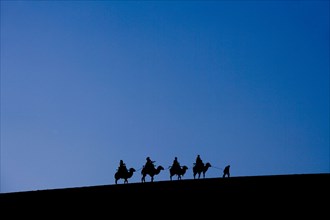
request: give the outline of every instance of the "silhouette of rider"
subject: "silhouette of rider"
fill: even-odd
[[[172,169],[175,170],[179,170],[181,168],[180,164],[177,159],[177,157],[175,157],[175,158],[172,165]]]
[[[196,164],[195,162],[196,167],[203,167],[204,164],[203,163],[202,158],[201,160],[200,155],[197,155],[196,160]]]
[[[148,158],[147,156],[146,161],[145,168],[147,169],[154,168],[154,162],[156,161],[152,161],[149,156]]]
[[[230,176],[230,173],[229,168],[230,170],[230,165],[229,165],[225,167],[223,171],[223,177],[224,179],[226,175],[229,179]]]
[[[119,167],[118,168],[118,172],[122,173],[127,172],[127,168],[125,162],[124,164],[123,160],[120,160]]]

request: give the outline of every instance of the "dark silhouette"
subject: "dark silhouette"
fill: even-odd
[[[124,160],[120,160],[119,167],[118,168],[118,172],[123,173],[129,172],[128,171],[126,165],[123,161]]]
[[[149,156],[148,158],[147,156],[145,166],[143,166],[147,168],[145,169],[151,169],[155,168],[154,163],[157,161],[152,161]]]
[[[230,176],[230,165],[228,165],[224,168],[223,173],[223,177],[224,179],[227,175],[228,179]]]
[[[62,216],[87,214],[110,217],[115,214],[127,217],[140,218],[152,216],[152,211],[156,210],[167,218],[178,213],[182,215],[190,213],[198,213],[206,219],[219,216],[219,212],[225,210],[234,215],[241,210],[248,210],[244,215],[248,217],[253,216],[267,216],[267,214],[278,216],[293,216],[299,219],[307,216],[314,216],[316,220],[329,215],[327,206],[329,199],[329,187],[330,173],[300,174],[271,175],[271,173],[255,176],[235,176],[231,173],[231,178],[222,179],[222,171],[226,164],[220,170],[219,178],[209,178],[198,180],[190,179],[179,181],[156,181],[152,183],[115,184],[77,185],[65,188],[52,188],[13,192],[0,192],[1,216],[8,213],[12,217],[24,210],[24,217],[33,218],[42,212],[46,219],[50,215]],[[260,210],[267,211],[265,215]],[[29,206],[33,200],[33,207]],[[131,168],[127,163],[127,169]],[[17,211],[13,212],[13,206]],[[143,205],[142,210],[139,204]],[[274,205],[275,201],[280,201]],[[184,205],[188,205],[188,210]]]
[[[195,164],[194,165],[201,168],[202,166],[203,168],[204,164],[200,156],[201,155],[197,155]]]
[[[145,165],[143,167],[141,171],[142,176],[141,181],[144,182],[145,182],[145,178],[147,174],[148,175],[151,177],[151,182],[153,182],[154,178],[154,176],[159,174],[161,170],[165,170],[164,169],[162,166],[158,166],[157,169],[154,164],[155,162],[156,161],[152,161],[148,156],[146,159],[147,161]]]
[[[173,161],[172,167],[171,165],[170,168],[170,178],[172,181],[172,177],[175,175],[178,175],[178,180],[181,179],[181,176],[184,175],[184,174],[188,168],[187,166],[183,171],[181,168],[181,166],[179,162],[178,161],[177,157],[175,157]]]
[[[127,183],[128,183],[128,179],[132,177],[134,172],[137,171],[133,168],[130,168],[128,171],[126,168],[126,171],[124,170],[121,171],[118,169],[114,176],[115,178],[115,184],[117,184],[117,181],[120,179],[124,179],[124,184]]]
[[[173,169],[177,169],[181,168],[180,163],[179,164],[178,160],[176,156],[175,159],[173,161],[172,167]]]
[[[203,173],[203,178],[205,178],[205,174],[209,167],[211,167],[211,165],[208,161],[204,166],[204,162],[202,165],[197,165],[197,163],[194,163],[193,172],[194,180],[196,176],[196,174],[198,174],[198,180],[200,177],[201,173]]]
[[[170,170],[170,180],[172,180],[172,178],[175,174],[176,175],[178,176],[178,180],[181,180],[181,177],[185,175],[184,174],[187,172],[185,171],[189,168],[186,166],[182,166],[182,167],[180,166],[176,168],[172,166],[171,165],[169,172]]]

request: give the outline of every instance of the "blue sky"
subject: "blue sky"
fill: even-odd
[[[122,1],[1,1],[1,192],[11,192],[102,185],[114,184],[114,174],[121,158],[130,167],[138,170],[128,182],[134,183],[141,180],[140,168],[144,165],[147,156],[166,169],[155,177],[155,181],[169,180],[169,167],[176,156],[181,164],[189,167],[183,179],[192,179],[192,166],[197,155],[213,166],[206,172],[206,178],[222,177],[222,170],[226,165],[231,164],[231,176],[249,176],[318,173],[329,173],[329,1]]]

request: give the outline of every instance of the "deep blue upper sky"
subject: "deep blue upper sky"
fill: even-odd
[[[176,156],[181,164],[190,167],[183,179],[193,179],[191,168],[198,153],[204,161],[213,164],[206,174],[206,178],[221,177],[223,168],[230,163],[232,176],[325,173],[329,171],[329,1],[117,1],[1,1],[1,192],[8,192],[114,184],[114,174],[121,158],[129,166],[138,170],[128,182],[141,182],[140,169],[148,156],[166,169],[155,177],[155,181],[169,180],[169,167]]]

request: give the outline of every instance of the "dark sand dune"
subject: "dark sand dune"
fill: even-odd
[[[151,212],[158,210],[157,218],[162,218],[162,214],[175,216],[174,212],[188,215],[192,214],[214,216],[228,215],[237,216],[244,214],[271,212],[275,215],[289,215],[293,217],[311,215],[318,220],[318,216],[329,216],[329,200],[329,180],[330,174],[297,174],[291,175],[249,176],[225,178],[213,178],[180,180],[121,184],[45,190],[10,193],[0,194],[0,208],[14,208],[18,210],[22,207],[32,206],[37,209],[44,207],[48,210],[56,211],[54,214],[65,209],[71,211],[76,210],[80,214],[91,210],[96,207],[97,213],[104,215],[121,210],[120,215],[149,216]]]

